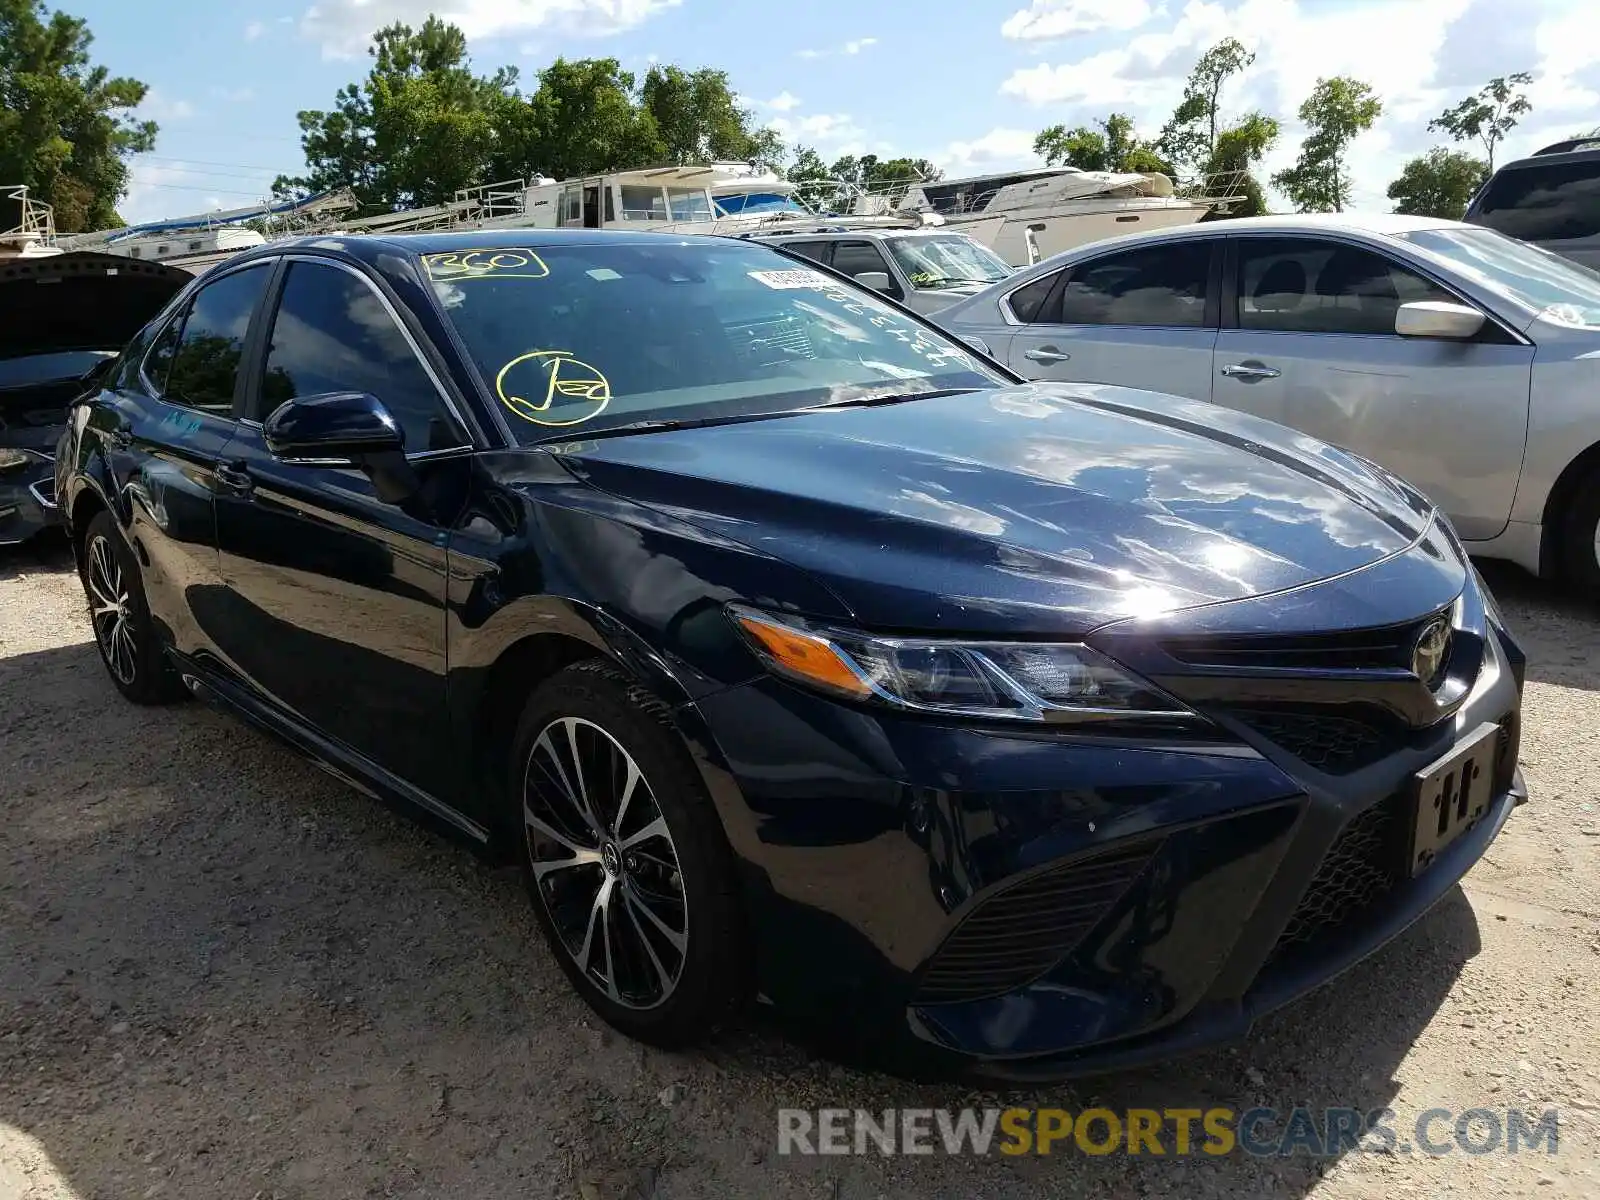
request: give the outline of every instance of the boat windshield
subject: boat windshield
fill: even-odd
[[[937,290],[968,283],[994,283],[1009,276],[1014,269],[987,247],[963,234],[887,238],[889,251],[913,286],[919,289]]]
[[[754,214],[791,213],[808,213],[807,209],[790,195],[771,192],[718,194],[714,198],[719,216],[730,216]]]

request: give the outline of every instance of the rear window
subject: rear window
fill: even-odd
[[[1531,241],[1577,240],[1600,235],[1600,156],[1586,161],[1502,169],[1491,181],[1470,219],[1507,235]]]
[[[901,313],[869,293],[763,247],[745,242],[687,243],[652,237],[647,245],[629,240],[538,247],[494,247],[422,255],[421,263],[448,320],[455,326],[492,395],[498,397],[518,438],[531,443],[643,420],[677,420],[778,412],[848,399],[953,388],[986,388],[1005,382],[955,341]]]

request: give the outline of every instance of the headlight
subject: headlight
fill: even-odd
[[[6,472],[26,465],[34,461],[34,457],[22,450],[10,448],[0,448],[0,472]]]
[[[778,617],[739,605],[729,605],[729,613],[767,667],[779,675],[835,695],[920,712],[991,719],[1050,723],[1133,718],[1192,718],[1197,716],[1180,702],[1134,676],[1097,651],[1081,644],[959,641],[884,637],[816,625],[793,617]]]

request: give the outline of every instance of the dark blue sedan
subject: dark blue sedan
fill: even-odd
[[[663,1045],[693,1041],[752,998],[848,1029],[896,1062],[1035,1080],[1144,1060],[1225,1038],[1368,954],[1427,911],[1479,858],[1525,793],[1516,763],[1524,659],[1447,521],[1413,488],[1360,458],[1239,412],[1115,386],[1026,384],[916,316],[836,275],[746,241],[584,231],[509,232],[279,241],[240,255],[188,285],[71,410],[55,479],[102,657],[115,687],[139,704],[198,694],[237,710],[352,783],[522,865],[538,919],[577,991],[617,1029]]]

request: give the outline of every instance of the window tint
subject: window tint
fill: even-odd
[[[1053,272],[1042,276],[1012,292],[1008,301],[1012,313],[1016,319],[1025,323],[1057,323],[1059,316],[1059,305],[1055,305],[1047,312],[1043,306],[1060,277],[1060,272]]]
[[[162,329],[159,335],[150,346],[143,363],[144,372],[150,384],[158,394],[164,393],[172,360],[182,329],[184,316],[180,313]]]
[[[289,399],[341,391],[362,391],[378,397],[400,423],[407,452],[454,448],[468,441],[448,413],[432,381],[375,291],[359,278],[341,269],[304,262],[290,263],[270,335],[260,415],[264,417]]]
[[[881,272],[890,275],[890,289],[885,293],[899,300],[903,294],[880,250],[874,243],[867,241],[839,241],[835,246],[831,265],[833,269],[853,277],[869,272]]]
[[[1239,243],[1239,326],[1244,329],[1357,334],[1394,334],[1397,308],[1402,303],[1425,300],[1455,301],[1455,297],[1390,259],[1362,249],[1310,239],[1243,239]]]
[[[820,263],[827,263],[827,253],[830,243],[823,241],[810,241],[808,242],[795,242],[785,243],[785,249],[795,252]]]
[[[222,414],[231,413],[234,393],[250,319],[270,275],[271,265],[265,263],[232,273],[198,290],[184,322],[163,389],[165,398],[200,410]],[[159,367],[160,343],[152,351],[153,365]],[[162,386],[152,371],[152,383]]]
[[[1489,185],[1473,219],[1509,236],[1534,241],[1577,239],[1600,235],[1600,158],[1589,161],[1502,170]]]
[[[1156,326],[1198,327],[1204,325],[1206,289],[1211,252],[1209,240],[1166,245],[1108,256],[1074,268],[1063,293],[1060,323]]]

